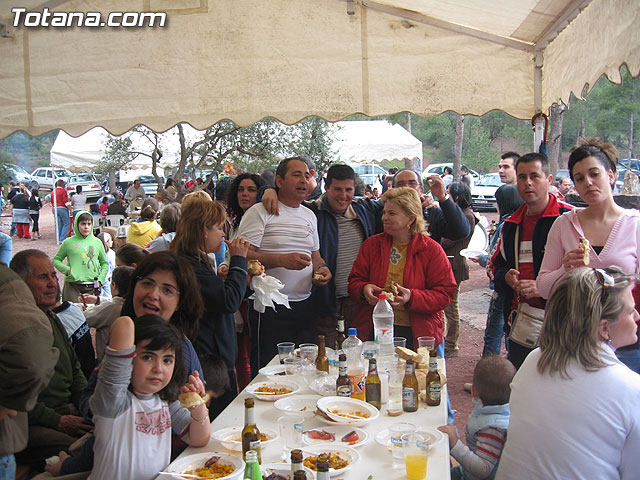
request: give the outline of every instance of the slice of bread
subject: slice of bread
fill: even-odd
[[[423,356],[407,348],[399,346],[395,348],[395,353],[399,355],[403,359],[407,360],[411,359],[417,365],[423,362]]]

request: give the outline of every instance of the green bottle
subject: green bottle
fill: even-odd
[[[263,480],[261,472],[260,465],[258,461],[258,456],[257,452],[253,450],[246,451],[246,465],[244,473],[243,479],[256,480]]]

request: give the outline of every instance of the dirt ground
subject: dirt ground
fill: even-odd
[[[453,410],[456,410],[455,423],[461,433],[464,442],[464,429],[468,415],[472,412],[473,406],[470,394],[464,391],[463,386],[465,382],[471,382],[474,366],[481,356],[485,323],[491,292],[488,287],[489,282],[484,269],[470,261],[470,279],[461,284],[460,304],[461,324],[459,343],[460,351],[458,356],[447,359],[447,369],[448,389]],[[13,254],[26,249],[35,248],[43,251],[52,258],[58,249],[55,240],[53,219],[50,204],[41,210],[40,225],[42,239],[34,241],[12,237],[13,243]],[[9,234],[11,216],[2,216],[0,220],[0,230]],[[489,221],[497,219],[497,214],[483,212]],[[61,283],[63,278],[58,273]]]

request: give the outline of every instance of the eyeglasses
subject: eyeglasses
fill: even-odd
[[[154,289],[158,287],[160,294],[165,297],[169,298],[173,298],[180,295],[180,291],[172,285],[166,284],[157,284],[153,279],[146,277],[142,278],[138,276],[139,282],[136,284],[145,290],[149,291]]]
[[[407,187],[415,188],[418,186],[418,182],[414,180],[413,180],[406,182],[402,181],[398,181],[396,184],[397,189],[398,188],[403,187]]]

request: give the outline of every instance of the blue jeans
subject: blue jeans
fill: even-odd
[[[0,262],[4,263],[8,266],[11,260],[12,256],[12,240],[10,236],[4,233],[0,232]]]
[[[448,419],[448,423],[452,423],[454,422],[454,418],[455,412],[451,407],[450,398],[447,391],[447,405]],[[435,349],[436,353],[436,356],[441,356],[439,357],[444,358],[445,349],[444,346],[444,340],[440,343],[442,344],[437,345]]]
[[[628,367],[635,372],[640,374],[640,348],[629,348],[631,349],[617,350],[616,353],[618,359]]]
[[[504,335],[504,311],[505,295],[495,290],[492,295],[489,307],[484,337],[484,345],[482,355],[484,357],[490,354],[500,355],[502,339]]]
[[[14,480],[16,471],[16,466],[15,459],[13,454],[6,454],[4,455],[0,455],[0,480]]]
[[[56,207],[56,213],[58,224],[58,238],[59,242],[63,242],[67,237],[67,233],[70,225],[70,221],[69,210],[65,207]]]

